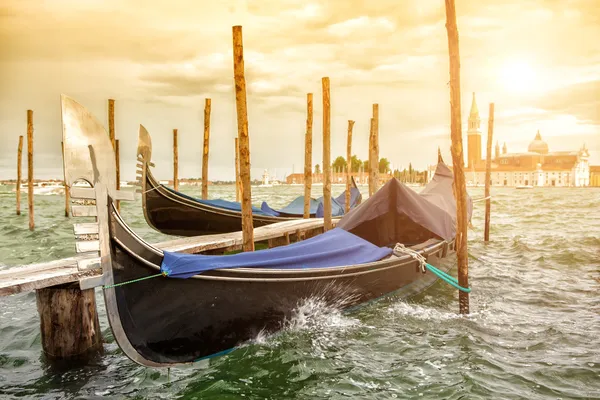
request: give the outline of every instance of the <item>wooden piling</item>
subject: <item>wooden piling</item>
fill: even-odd
[[[347,152],[346,167],[347,171],[346,172],[346,182],[345,205],[345,213],[348,213],[350,209],[351,193],[351,183],[352,165],[351,156],[352,132],[355,121],[350,120],[348,121],[347,142]]]
[[[237,136],[235,139],[235,182],[236,198],[236,202],[240,202],[241,196],[241,184],[240,180],[239,161],[239,144]]]
[[[32,232],[35,226],[34,219],[34,204],[33,181],[33,114],[33,110],[27,110],[27,132],[28,154],[28,204],[29,224],[29,228]]]
[[[16,194],[16,215],[21,215],[21,192],[22,170],[22,155],[23,141],[23,137],[24,136],[20,135],[18,144],[17,165],[17,171]]]
[[[68,186],[66,182],[66,172],[64,166],[64,142],[61,142],[61,146],[63,161],[63,176],[64,180],[63,181],[63,185],[65,193],[65,217],[69,217],[70,209],[70,191]]]
[[[467,196],[464,169],[464,159],[462,141],[460,78],[460,65],[459,40],[456,19],[455,0],[445,0],[446,18],[446,26],[448,38],[450,81],[451,129],[452,144],[451,148],[453,163],[454,187],[457,206],[456,248],[458,269],[458,280],[460,287],[468,288],[468,260],[467,237],[468,232],[467,209]],[[469,314],[469,294],[459,290],[459,309],[461,314]]]
[[[242,229],[242,246],[244,251],[254,251],[253,226],[251,195],[250,156],[248,124],[246,96],[246,86],[244,65],[242,26],[232,26],[233,42],[233,56],[237,119],[239,144],[240,174],[241,187]]]
[[[114,147],[115,152],[116,172],[116,189],[120,191],[120,148],[119,141],[117,138],[115,141],[115,149]],[[120,200],[116,200],[115,203],[117,209],[120,213]]]
[[[108,117],[109,133],[109,137],[114,150],[115,147],[115,133],[114,112],[114,108],[115,100],[113,99],[108,99]]]
[[[373,179],[374,177],[373,186],[373,193],[377,192],[379,185],[379,104],[373,104],[373,136],[374,170]]]
[[[323,190],[324,197],[323,201],[324,211],[324,231],[330,230],[332,226],[331,199],[331,171],[330,148],[330,126],[331,122],[330,101],[330,82],[329,77],[322,77],[322,84],[323,106],[323,171],[324,175]]]
[[[306,123],[305,146],[304,184],[304,211],[303,218],[310,218],[310,204],[312,185],[312,136],[313,114],[313,93],[307,93],[307,118]]]
[[[173,129],[173,160],[174,164],[173,169],[173,180],[174,190],[179,190],[178,173],[178,146],[177,133],[177,129]]]
[[[370,120],[369,151],[368,156],[369,163],[368,161],[368,185],[369,197],[373,196],[374,190],[374,186],[375,180],[374,173],[376,169],[374,167],[375,163],[374,160],[375,156],[374,149],[374,120],[372,117]]]
[[[208,199],[208,171],[209,149],[210,125],[211,103],[211,99],[206,97],[205,101],[204,116],[204,132],[203,147],[202,170],[202,199]]]
[[[490,103],[489,108],[488,131],[487,143],[486,164],[485,187],[485,192],[484,196],[486,200],[485,207],[485,216],[484,239],[485,243],[489,241],[490,219],[491,200],[490,197],[491,173],[492,145],[493,136],[494,118],[494,103]]]
[[[102,338],[96,306],[94,289],[82,290],[71,285],[63,285],[36,290],[37,307],[40,318],[41,337],[42,347],[46,358],[52,361],[66,361],[74,359],[84,359],[93,354],[102,353]]]

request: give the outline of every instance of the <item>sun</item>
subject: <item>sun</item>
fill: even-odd
[[[500,84],[506,91],[519,93],[535,91],[537,88],[537,83],[536,74],[530,64],[525,61],[509,61],[503,65],[500,71]]]

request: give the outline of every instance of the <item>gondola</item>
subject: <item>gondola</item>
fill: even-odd
[[[138,182],[141,187],[143,212],[147,223],[156,230],[165,234],[183,236],[195,236],[209,234],[234,232],[241,230],[241,203],[219,199],[213,200],[201,200],[182,193],[159,183],[152,173],[150,168],[153,164],[151,160],[152,146],[151,138],[144,126],[140,125],[138,145]],[[253,227],[258,227],[288,220],[303,218],[304,196],[300,196],[287,206],[279,211],[269,207],[265,201],[260,208],[253,206]],[[345,204],[345,192],[332,200],[332,215],[337,218],[344,214]],[[310,213],[311,217],[323,217],[323,203],[322,199],[311,199]],[[362,197],[354,180],[352,177],[351,198],[351,209],[361,203]]]
[[[424,267],[418,255],[447,273],[452,263],[438,264],[439,259],[452,255],[455,245],[455,204],[452,192],[452,175],[448,167],[441,162],[432,181],[418,194],[395,179],[390,180],[370,198],[341,218],[334,229],[300,242],[261,251],[215,256],[165,252],[145,242],[128,227],[113,204],[113,199],[123,198],[114,183],[115,169],[113,148],[102,125],[80,105],[68,97],[62,96],[62,108],[65,173],[68,186],[80,178],[92,183],[97,213],[103,289],[108,319],[116,341],[127,356],[139,364],[152,367],[167,367],[187,364],[226,353],[262,334],[279,331],[303,301],[316,298],[325,305],[346,309],[392,294],[403,298],[418,294],[436,282],[438,277]],[[403,252],[401,244],[412,250]]]

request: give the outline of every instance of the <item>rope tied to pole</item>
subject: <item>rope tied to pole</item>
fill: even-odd
[[[168,273],[165,271],[158,274],[152,275],[127,281],[115,284],[109,285],[103,285],[102,287],[103,289],[107,289],[121,286],[133,283],[138,282],[149,279],[164,276],[162,277],[167,277]]]
[[[408,255],[415,259],[419,263],[421,272],[425,273],[427,269],[428,270],[441,279],[447,283],[461,291],[467,293],[471,293],[471,288],[465,288],[459,285],[457,279],[443,271],[442,271],[426,262],[426,258],[421,254],[414,250],[407,248],[401,243],[397,243],[393,250],[393,254],[397,256]]]

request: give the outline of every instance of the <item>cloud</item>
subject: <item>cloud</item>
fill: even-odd
[[[567,114],[575,116],[582,122],[600,125],[600,80],[588,82],[583,82],[561,88],[553,91],[538,99],[538,105],[549,112]]]

